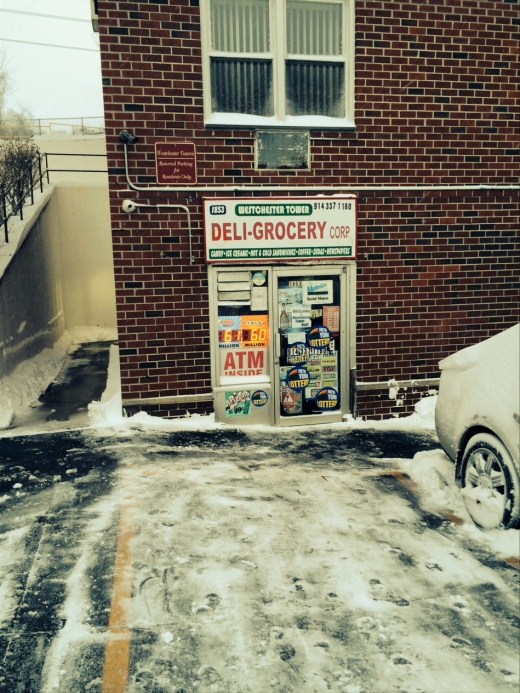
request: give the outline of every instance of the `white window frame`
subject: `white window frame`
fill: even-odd
[[[247,57],[269,59],[273,60],[273,97],[275,114],[269,117],[247,114],[212,112],[212,106],[210,61],[212,57],[236,57],[236,53],[211,50],[211,25],[210,0],[200,0],[203,86],[204,120],[206,126],[229,126],[246,128],[267,127],[299,127],[309,129],[351,129],[355,128],[354,115],[354,80],[355,0],[313,0],[313,2],[337,2],[344,5],[342,33],[342,56],[295,56],[291,55],[290,60],[307,60],[329,62],[344,62],[345,68],[344,72],[345,118],[340,118],[318,115],[309,115],[295,116],[286,114],[285,74],[287,57],[286,44],[286,0],[269,0],[270,52],[258,54],[251,53],[239,54]]]

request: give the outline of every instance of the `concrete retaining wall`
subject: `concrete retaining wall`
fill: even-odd
[[[46,202],[38,208],[26,208],[26,228],[21,236],[22,240],[0,278],[0,377],[9,373],[20,363],[54,344],[66,329],[82,326],[116,328],[114,281],[107,186],[94,184],[59,182]],[[32,210],[34,218],[28,219]]]

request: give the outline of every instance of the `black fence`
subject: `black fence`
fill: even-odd
[[[32,205],[34,202],[34,190],[39,187],[41,192],[43,192],[43,178],[46,172],[42,168],[42,154],[36,153],[32,159],[25,165],[21,167],[20,174],[16,180],[8,186],[2,185],[0,188],[0,225],[3,225],[4,231],[5,243],[9,242],[8,227],[8,223],[11,217],[18,216],[23,220],[23,208],[29,197]]]
[[[13,217],[18,217],[23,221],[23,208],[28,204],[34,205],[34,192],[38,187],[43,193],[44,178],[48,185],[50,181],[50,173],[55,172],[88,173],[108,173],[107,169],[100,170],[96,169],[49,168],[49,157],[53,156],[86,157],[106,157],[106,154],[85,154],[49,152],[41,154],[37,152],[32,160],[27,165],[22,167],[19,177],[8,187],[0,186],[0,227],[3,226],[5,242],[9,242],[8,222]]]

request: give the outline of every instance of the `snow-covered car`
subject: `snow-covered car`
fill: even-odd
[[[436,431],[442,447],[456,465],[456,477],[460,482],[466,507],[475,524],[483,529],[502,527],[508,529],[520,527],[520,378],[519,373],[520,351],[520,324],[480,343],[460,350],[440,362],[441,376],[435,415]]]

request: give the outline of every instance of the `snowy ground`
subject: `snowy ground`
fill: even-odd
[[[363,693],[413,692],[495,693],[518,690],[518,574],[465,523],[458,525],[443,517],[446,498],[435,498],[436,492],[416,493],[400,481],[399,473],[408,463],[396,451],[420,450],[416,465],[440,456],[430,435],[358,429],[349,431],[286,431],[280,434],[215,430],[164,432],[142,431],[140,426],[122,428],[109,437],[97,430],[0,440],[7,463],[18,440],[25,440],[25,464],[9,468],[12,491],[4,495],[0,550],[1,580],[0,639],[7,649],[0,691],[101,693],[104,678],[103,659],[115,599],[112,578],[121,559],[119,580],[129,579],[132,588],[119,604],[119,627],[130,632],[128,691],[250,693],[259,691]],[[129,552],[115,546],[126,535]],[[34,687],[16,688],[21,679]]]
[[[119,415],[116,358],[101,402],[90,406],[91,426],[80,431],[0,438],[0,689],[1,693],[241,693],[402,693],[489,693],[519,691],[518,634],[518,531],[481,533],[470,522],[453,479],[453,465],[439,449],[432,427],[433,396],[422,401],[415,416],[383,423],[351,421],[326,427],[286,430],[259,428],[239,431],[216,425],[210,416],[168,422],[141,414],[125,420]]]
[[[29,434],[38,431],[38,417],[30,417],[31,409],[37,408],[39,396],[44,392],[50,383],[56,382],[69,355],[74,353],[81,344],[103,341],[112,341],[117,340],[117,333],[115,329],[111,329],[92,327],[76,327],[65,332],[62,337],[52,348],[44,349],[36,356],[23,362],[8,375],[0,379],[0,431],[7,429],[16,418],[27,423],[26,432]],[[115,382],[119,375],[117,353],[114,352],[111,369],[113,374],[110,383],[111,388],[115,388]],[[50,430],[49,425],[40,427],[40,430]],[[83,425],[90,425],[90,421],[86,418]],[[19,435],[22,431],[17,429],[15,434]],[[62,429],[68,427],[61,424]]]

